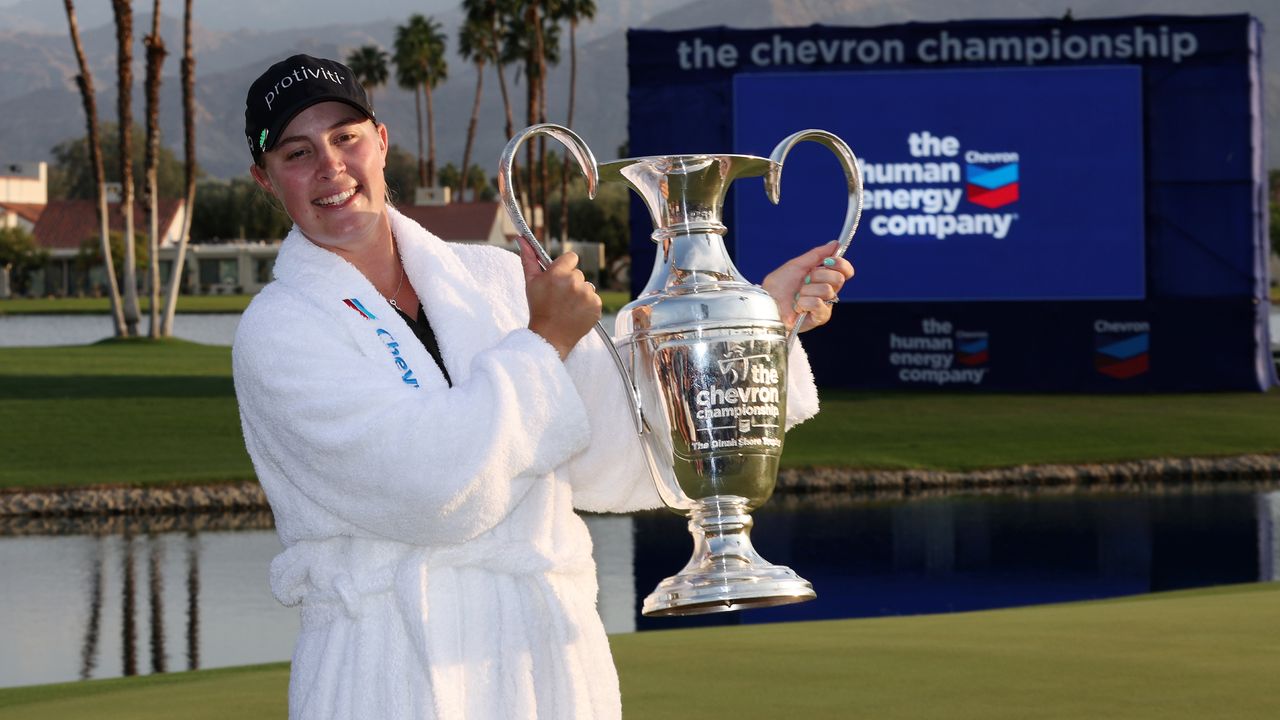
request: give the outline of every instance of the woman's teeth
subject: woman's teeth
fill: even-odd
[[[315,204],[325,206],[337,205],[345,201],[354,195],[358,189],[354,187],[346,191],[327,197],[318,199],[314,201]]]

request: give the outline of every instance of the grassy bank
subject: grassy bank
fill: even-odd
[[[633,634],[612,637],[628,718],[702,717],[713,718],[946,718],[950,720],[1122,718],[1129,720],[1171,720],[1179,718],[1268,718],[1280,716],[1280,699],[1269,689],[1280,667],[1280,583],[1144,596],[1109,601],[964,614],[728,627]],[[170,718],[283,718],[289,668],[277,665],[0,690],[0,718]]]
[[[109,303],[107,298],[14,298],[0,301],[0,315],[65,314],[109,314]],[[220,295],[200,296],[180,295],[177,308],[179,313],[241,313],[247,307],[253,295]],[[605,313],[614,313],[630,300],[626,292],[605,291],[601,293]],[[144,316],[149,312],[149,298],[139,298]]]
[[[202,482],[253,478],[252,469],[243,447],[230,374],[230,349],[175,341],[129,341],[79,347],[0,349],[0,486],[52,486]],[[1226,455],[1280,452],[1280,392],[1133,396],[881,393],[825,392],[822,415],[788,434],[783,463],[790,467],[835,466],[865,468],[962,470],[1032,463],[1083,463],[1143,458]]]
[[[13,298],[0,301],[0,315],[77,314],[106,314],[110,312],[108,298],[87,298]],[[179,295],[177,313],[241,313],[247,306],[253,295],[213,295],[203,296]],[[148,297],[139,297],[141,312],[144,317],[149,313],[150,303]]]

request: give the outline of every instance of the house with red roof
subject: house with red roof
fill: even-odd
[[[0,228],[18,228],[30,232],[38,221],[47,202],[47,163],[8,163],[0,164]]]
[[[33,295],[94,295],[106,292],[103,266],[84,269],[81,247],[99,243],[100,227],[94,200],[47,200],[47,171],[43,162],[19,166],[22,174],[11,179],[0,177],[0,223],[22,227],[32,233],[37,244],[49,252],[51,260],[42,275],[32,280]],[[226,242],[189,243],[181,292],[192,294],[254,294],[270,281],[280,239],[266,241],[239,239]],[[500,203],[491,201],[452,203],[449,188],[419,189],[414,204],[397,205],[398,210],[448,242],[487,244],[518,252],[516,229]],[[160,243],[161,277],[167,282],[177,250],[183,219],[184,200],[162,199],[158,204]],[[582,268],[590,277],[603,267],[603,246],[599,243],[570,242],[565,249],[557,242],[543,241],[552,256],[568,248],[580,254]],[[118,186],[113,194],[109,188],[108,218],[110,231],[124,233]],[[145,206],[134,203],[134,234],[144,236],[149,226]],[[146,292],[147,273],[139,272],[140,292]]]

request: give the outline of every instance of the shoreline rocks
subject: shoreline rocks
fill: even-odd
[[[784,496],[911,496],[959,491],[1038,491],[1044,489],[1127,489],[1280,480],[1280,454],[1204,458],[1165,458],[1081,465],[1028,465],[973,471],[877,470],[842,468],[785,469],[778,474],[777,494]],[[0,517],[108,517],[270,511],[265,494],[256,481],[233,483],[147,487],[99,487],[0,491]]]

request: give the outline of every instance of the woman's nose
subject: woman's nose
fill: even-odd
[[[345,165],[342,159],[341,154],[337,149],[327,145],[322,147],[317,152],[317,173],[323,179],[331,179],[339,175],[345,169]]]

